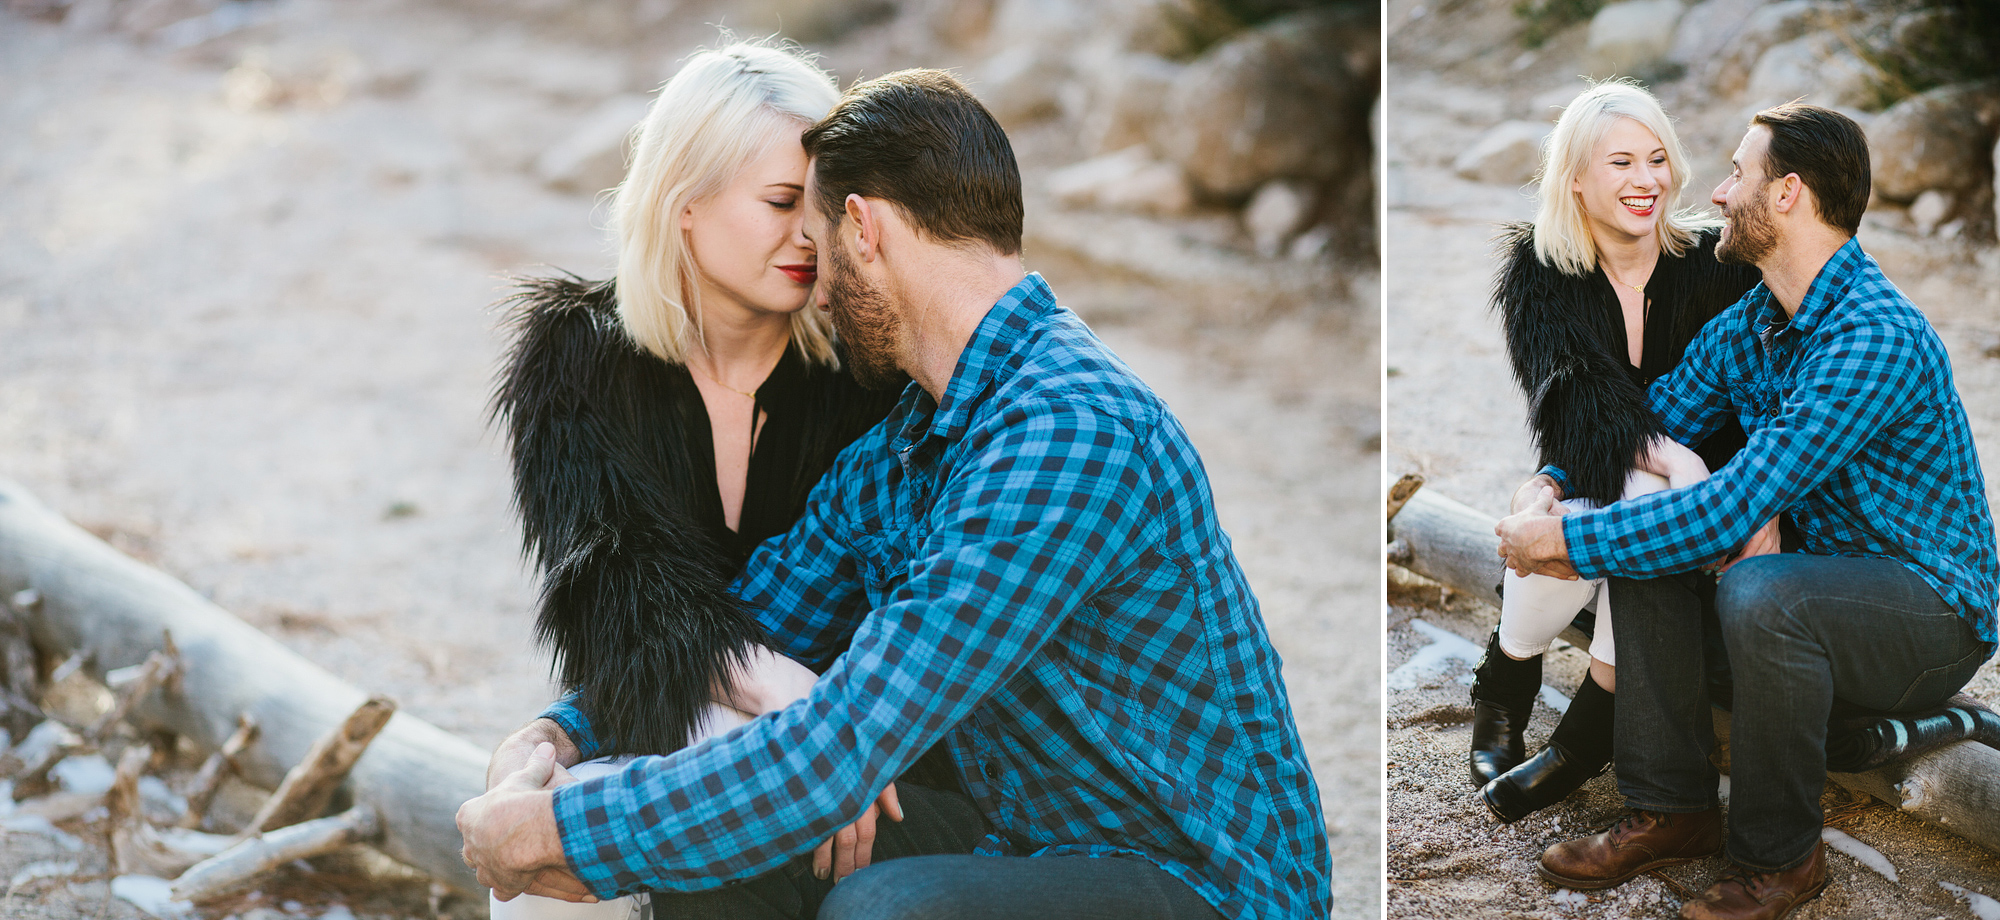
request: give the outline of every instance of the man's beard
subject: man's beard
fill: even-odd
[[[895,348],[900,329],[900,320],[885,295],[862,280],[845,256],[836,240],[826,248],[829,269],[819,281],[826,286],[826,296],[833,325],[847,352],[847,362],[856,381],[866,388],[876,390],[900,388],[909,380],[908,375],[895,364]]]
[[[1732,207],[1725,206],[1726,233],[1716,250],[1716,258],[1723,263],[1755,265],[1775,249],[1778,242],[1778,229],[1766,212],[1766,194],[1761,188],[1755,197]]]

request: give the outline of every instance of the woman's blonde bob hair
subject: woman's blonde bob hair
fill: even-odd
[[[618,243],[617,300],[622,325],[637,344],[669,363],[684,364],[690,351],[705,349],[696,266],[679,217],[689,204],[718,192],[741,170],[791,133],[823,118],[839,100],[834,80],[794,47],[745,42],[695,53],[660,90],[644,120],[632,132],[630,167],[623,182],[613,191],[611,212]],[[808,360],[832,366],[836,361],[831,330],[820,311],[807,308],[791,314],[791,340]]]
[[[1631,81],[1618,79],[1601,82],[1582,92],[1566,107],[1544,147],[1542,166],[1537,175],[1539,207],[1534,222],[1536,255],[1541,262],[1575,276],[1596,270],[1598,255],[1579,196],[1571,188],[1575,179],[1591,165],[1597,146],[1619,118],[1630,118],[1655,133],[1666,153],[1670,185],[1661,191],[1656,235],[1661,252],[1679,258],[1694,241],[1698,231],[1714,222],[1695,210],[1674,211],[1679,196],[1691,181],[1688,158],[1668,116],[1651,93]]]

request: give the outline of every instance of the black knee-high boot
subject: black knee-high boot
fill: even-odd
[[[1496,818],[1510,823],[1563,800],[1588,780],[1602,771],[1612,758],[1614,695],[1586,675],[1567,711],[1545,747],[1534,756],[1486,784],[1480,795]]]
[[[1469,763],[1471,781],[1475,787],[1481,787],[1522,762],[1525,756],[1523,736],[1541,682],[1542,656],[1518,661],[1510,657],[1500,648],[1497,628],[1490,638],[1486,651],[1474,672],[1475,678],[1471,693],[1473,703],[1472,740]]]
[[[2000,749],[2000,715],[1970,696],[1960,693],[1942,707],[1927,711],[1867,720],[1852,720],[1830,731],[1827,740],[1827,767],[1828,771],[1856,773],[1873,769],[1962,740],[1974,740]]]

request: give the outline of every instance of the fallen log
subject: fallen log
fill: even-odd
[[[155,650],[164,631],[170,631],[181,652],[180,691],[153,694],[133,707],[132,720],[147,729],[162,728],[190,738],[211,751],[224,745],[246,712],[262,727],[261,740],[236,756],[245,781],[268,788],[278,787],[290,766],[305,759],[316,740],[339,725],[368,697],[165,574],[128,558],[46,508],[15,483],[0,478],[0,597],[32,588],[41,601],[25,619],[36,643],[49,654],[88,653],[93,667],[108,670],[140,664]],[[470,893],[482,890],[461,859],[455,813],[460,803],[483,792],[488,752],[404,712],[393,717],[349,774],[354,799],[379,815],[378,850]]]
[[[1864,793],[2000,854],[2000,751],[1976,742],[1960,742],[1862,774],[1832,773],[1828,777],[1844,787]],[[1426,489],[1413,495],[1390,524],[1390,537],[1407,547],[1405,568],[1498,607],[1499,599],[1492,586],[1500,581],[1499,539],[1492,531],[1498,520]],[[1587,649],[1587,639],[1571,627],[1561,637]],[[1718,713],[1718,734],[1727,743],[1727,713]]]

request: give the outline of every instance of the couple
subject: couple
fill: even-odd
[[[486,792],[459,810],[467,861],[513,916],[565,916],[566,900],[625,917],[638,893],[656,915],[696,917],[1307,917],[1327,914],[1329,861],[1319,800],[1255,601],[1218,524],[1199,459],[1172,413],[1020,264],[1021,179],[1005,133],[963,86],[941,71],[903,71],[836,93],[831,78],[791,50],[742,45],[692,56],[641,124],[614,209],[621,250],[617,282],[534,281],[516,301],[516,344],[495,402],[513,437],[517,504],[545,582],[537,626],[569,694],[495,751]]]
[[[1991,741],[1994,715],[1954,695],[1995,651],[1996,541],[1980,465],[1943,345],[1928,322],[1853,239],[1870,194],[1869,151],[1859,126],[1833,110],[1793,102],[1757,113],[1734,157],[1734,171],[1712,194],[1725,219],[1718,228],[1672,211],[1687,176],[1683,151],[1653,97],[1631,84],[1606,83],[1585,92],[1564,114],[1548,145],[1537,224],[1513,231],[1496,295],[1544,464],[1497,527],[1507,565],[1502,622],[1476,675],[1472,775],[1491,811],[1507,822],[1560,800],[1616,756],[1620,792],[1633,811],[1603,832],[1549,847],[1540,874],[1565,888],[1604,889],[1659,867],[1725,851],[1709,710],[1711,693],[1732,710],[1729,870],[1680,912],[1688,918],[1779,918],[1826,887],[1819,800],[1829,765],[1851,771],[1974,734]],[[1539,678],[1539,654],[1585,603],[1597,607],[1590,674],[1544,751],[1524,760],[1520,738]],[[1935,718],[1946,707],[1970,718]]]

